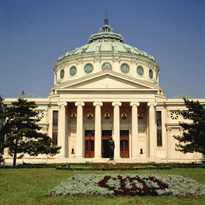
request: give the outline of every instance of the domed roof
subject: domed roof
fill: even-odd
[[[114,33],[112,28],[108,25],[108,19],[105,19],[104,24],[104,26],[100,29],[99,33],[91,35],[89,39],[89,44],[87,44],[83,46],[72,51],[68,52],[64,55],[59,57],[57,62],[58,62],[70,56],[82,55],[86,54],[99,53],[124,53],[134,55],[143,56],[152,60],[155,61],[154,57],[150,55],[149,55],[145,52],[137,49],[137,48],[124,43],[124,41],[123,37],[119,34]]]

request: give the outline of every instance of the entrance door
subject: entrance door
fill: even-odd
[[[120,157],[123,158],[129,158],[129,130],[124,130],[122,131],[121,129],[120,134]]]
[[[102,133],[102,158],[109,158],[109,152],[108,141],[112,135],[112,130],[103,130]]]
[[[85,133],[85,158],[93,158],[94,156],[94,130],[86,130]]]

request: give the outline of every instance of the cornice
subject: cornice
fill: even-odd
[[[95,91],[96,92],[102,93],[103,92],[114,92],[123,93],[127,92],[125,93],[137,92],[139,93],[144,92],[144,94],[151,93],[155,94],[158,90],[159,89],[134,89],[136,88],[132,89],[128,88],[124,89],[120,89],[116,88],[118,89],[113,88],[115,89],[109,88],[110,89],[104,88],[106,89],[98,88],[100,89],[96,88],[79,88],[81,89],[77,88],[71,88],[65,89],[67,88],[63,89],[65,88],[58,88],[60,89],[56,89],[58,93],[59,91],[62,92],[77,92],[75,93],[80,92],[91,92],[91,93]]]
[[[49,99],[47,98],[23,98],[25,99],[29,102],[33,101],[37,103],[38,107],[40,105],[46,105],[50,104]],[[6,98],[3,100],[3,104],[6,105],[10,105],[13,103],[11,102],[15,102],[20,98]]]

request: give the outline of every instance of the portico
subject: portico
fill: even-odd
[[[106,141],[111,136],[113,137],[115,144],[114,159],[127,158],[136,159],[150,157],[154,158],[156,155],[153,150],[154,150],[153,145],[156,139],[156,123],[152,123],[156,117],[155,114],[155,109],[156,105],[152,102],[124,101],[119,101],[107,102],[107,100],[101,100],[97,99],[96,101],[88,102],[84,101],[68,102],[63,102],[59,103],[59,121],[61,125],[58,128],[58,145],[62,147],[59,157],[64,158],[70,157],[82,159],[83,158],[89,158],[100,159],[108,157],[106,149]],[[75,137],[75,141],[71,140],[71,131]],[[140,154],[140,149],[145,152]],[[148,143],[150,139],[152,143]],[[139,108],[140,110],[140,116],[139,113]],[[73,149],[73,154],[71,154]]]

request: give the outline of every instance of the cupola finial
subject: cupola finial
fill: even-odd
[[[104,25],[108,25],[108,24],[107,11],[106,9],[106,18],[104,20]]]
[[[104,25],[101,29],[100,27],[100,32],[112,32],[113,30],[108,24],[107,11],[106,12],[106,18],[104,20]]]
[[[104,25],[108,25],[108,19],[106,17],[104,20]]]

